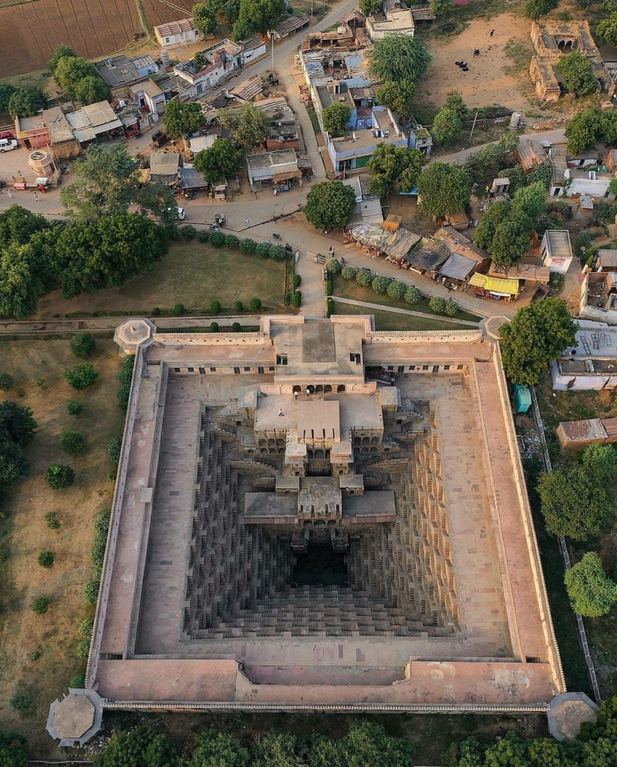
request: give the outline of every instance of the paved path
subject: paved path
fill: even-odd
[[[519,135],[519,140],[533,139],[539,141],[549,141],[552,143],[565,143],[565,129],[561,128],[548,131]],[[496,144],[496,141],[485,144],[476,146],[446,155],[435,157],[437,161],[457,164],[463,162],[471,155],[476,153],[482,148],[491,144]]]
[[[385,311],[427,319],[444,321],[449,323],[477,328],[479,323],[471,321],[463,320],[444,316],[421,312],[385,305],[381,305],[334,296],[332,296],[333,300],[340,303],[356,306],[365,307],[373,311]]]

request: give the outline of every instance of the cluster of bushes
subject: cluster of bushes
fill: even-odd
[[[52,59],[48,62],[48,66],[56,82],[68,97],[87,105],[108,99],[109,93],[106,83],[100,76],[96,66],[89,61],[76,55],[72,49],[65,45],[60,45],[55,49]]]
[[[26,477],[29,471],[29,465],[22,449],[33,440],[37,423],[33,417],[31,408],[8,400],[0,403],[0,487],[12,484]]]
[[[111,512],[107,510],[98,515],[95,519],[95,534],[91,551],[92,573],[91,579],[87,585],[83,588],[83,598],[85,602],[92,605],[96,603],[98,596],[109,527]]]
[[[233,307],[233,311],[237,314],[241,313],[246,309],[251,312],[256,312],[260,310],[262,306],[261,298],[253,297],[246,308],[240,300],[234,302]],[[215,300],[211,302],[210,309],[210,314],[219,314],[223,308],[219,300]]]
[[[118,375],[118,380],[120,385],[117,391],[117,396],[119,404],[122,410],[126,412],[128,405],[134,365],[135,363],[135,358],[132,354],[124,358],[122,362],[120,371]]]
[[[209,232],[205,230],[197,232],[196,228],[190,225],[180,227],[179,232],[181,236],[188,240],[193,240],[196,236],[200,243],[205,243],[209,242],[215,247],[226,247],[233,250],[239,249],[242,253],[249,255],[254,253],[265,258],[270,258],[281,261],[286,259],[288,255],[287,251],[283,245],[270,245],[264,242],[257,242],[250,238],[245,238],[241,239],[233,234],[225,234],[220,231]]]
[[[330,275],[339,274],[347,281],[356,281],[358,285],[371,289],[377,294],[386,294],[394,300],[402,300],[411,305],[418,303],[423,297],[418,287],[408,285],[404,282],[380,275],[374,275],[369,269],[359,269],[350,265],[342,266],[338,259],[332,259],[325,265]],[[458,311],[458,307],[453,298],[447,299],[436,297],[429,302],[429,307],[434,313],[454,317]]]

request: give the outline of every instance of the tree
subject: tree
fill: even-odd
[[[497,224],[489,250],[496,264],[508,267],[515,264],[528,252],[530,245],[530,239],[529,235],[530,225],[529,219],[519,212],[511,212],[509,217]]]
[[[24,455],[21,447],[10,439],[6,432],[0,431],[0,485],[6,485],[14,483],[26,477],[29,471],[29,465]]]
[[[389,108],[393,111],[401,115],[406,116],[409,112],[411,108],[411,104],[415,91],[415,82],[404,80],[399,82],[388,81],[383,83],[377,90],[377,99],[380,104]]]
[[[356,268],[350,265],[346,265],[341,271],[341,275],[344,279],[348,281],[355,280],[358,272]]]
[[[275,27],[277,23],[286,10],[285,0],[241,0],[240,6],[239,19],[250,23],[253,29],[263,33]]]
[[[373,275],[368,269],[362,269],[357,272],[356,277],[356,283],[362,287],[367,287],[371,285],[373,279]]]
[[[565,583],[572,606],[575,611],[587,617],[599,617],[609,612],[617,600],[617,585],[608,578],[602,564],[600,557],[594,552],[587,552],[580,561],[565,573]]]
[[[565,134],[568,141],[568,150],[571,154],[575,155],[595,145],[603,133],[603,122],[601,109],[594,108],[576,114],[566,125]]]
[[[61,59],[66,58],[74,58],[77,56],[70,47],[64,44],[60,44],[55,50],[50,61],[48,63],[48,67],[52,74],[55,75],[57,66]]]
[[[437,18],[444,16],[452,7],[452,0],[430,0],[430,8]]]
[[[53,74],[57,83],[68,97],[75,100],[80,100],[81,94],[81,88],[84,82],[89,78],[94,78],[101,81],[103,90],[102,91],[108,97],[108,90],[106,85],[101,78],[94,64],[79,56],[63,56],[58,61]]]
[[[29,693],[23,692],[18,692],[12,696],[9,702],[10,708],[19,713],[24,714],[28,713],[32,707],[32,699]]]
[[[83,390],[95,383],[98,378],[98,374],[94,367],[91,363],[83,363],[75,366],[70,370],[65,370],[62,375],[73,388],[77,390]]]
[[[391,282],[390,278],[380,275],[376,275],[373,279],[371,283],[371,287],[374,292],[378,294],[382,294],[386,293],[388,286]]]
[[[220,138],[208,149],[199,151],[194,159],[194,166],[197,171],[203,174],[206,181],[211,184],[215,184],[228,177],[235,175],[241,164],[242,153],[229,138]]]
[[[431,298],[429,302],[429,306],[430,310],[436,314],[445,315],[447,307],[447,302],[445,298],[436,296]]]
[[[340,261],[335,258],[331,258],[326,264],[326,269],[329,274],[339,274],[342,270],[342,265]]]
[[[0,83],[0,112],[7,112],[11,96],[15,93],[17,89],[12,85],[8,83]]]
[[[100,102],[108,99],[109,95],[109,91],[107,86],[103,79],[97,74],[84,77],[80,82],[76,84],[74,89],[75,95],[75,99],[86,105]]]
[[[440,162],[435,162],[430,165],[421,174],[418,181],[418,187],[420,198],[420,205],[423,211],[435,218],[442,218],[449,214],[457,213],[465,209],[469,204],[471,193],[471,183],[468,175],[464,168]]]
[[[244,40],[252,35],[254,31],[253,25],[249,21],[245,19],[239,19],[233,24],[232,37],[234,41]]]
[[[24,245],[28,244],[35,233],[49,229],[49,225],[43,216],[34,214],[19,205],[15,204],[0,214],[0,250],[6,249],[9,245],[14,244]]]
[[[381,141],[377,146],[373,155],[369,161],[368,166],[371,176],[371,192],[384,198],[393,188],[402,191],[408,191],[416,185],[420,176],[422,168],[426,162],[425,156],[418,150],[395,146]]]
[[[6,373],[0,373],[0,390],[5,391],[10,390],[13,386],[13,378],[10,374]]]
[[[208,729],[196,738],[190,759],[185,762],[185,767],[249,767],[249,751],[242,747],[238,741],[227,733],[217,731],[213,729]]]
[[[85,359],[89,358],[94,353],[96,346],[96,340],[89,334],[84,333],[75,335],[71,338],[70,345],[72,353],[77,357]]]
[[[166,132],[171,138],[178,138],[186,134],[191,134],[199,131],[203,129],[206,123],[206,118],[198,102],[190,102],[182,103],[177,97],[167,103],[163,120]]]
[[[341,741],[339,746],[342,759],[342,764],[346,767],[372,767],[377,764],[381,767],[413,767],[414,763],[413,755],[414,747],[411,741],[406,739],[387,736],[383,727],[375,722],[364,720],[352,720],[347,734]]]
[[[66,228],[59,239],[57,249],[60,256],[66,264],[61,273],[62,292],[65,298],[72,298],[84,291],[92,292],[111,286],[118,286],[131,277],[151,269],[168,252],[168,243],[165,231],[153,221],[136,214],[120,214],[78,224]]]
[[[270,731],[258,742],[252,753],[252,760],[251,767],[304,767],[304,761],[298,753],[298,742],[296,737],[291,734],[273,731]]]
[[[381,0],[360,0],[359,5],[360,11],[366,16],[372,15],[380,12],[382,4]]]
[[[493,242],[498,225],[509,217],[511,210],[511,205],[509,201],[505,200],[495,200],[488,208],[481,219],[474,235],[474,242],[478,247],[483,248],[493,253]]]
[[[236,115],[224,112],[221,117],[221,121],[225,127],[229,130],[235,142],[239,144],[243,149],[247,151],[262,144],[268,134],[269,123],[263,111],[256,108],[252,103],[246,102],[240,111],[239,115]]]
[[[94,767],[179,767],[179,760],[175,744],[168,735],[150,728],[142,726],[138,726],[129,731],[115,731],[110,738],[102,752],[94,757]]]
[[[170,210],[176,211],[176,202],[172,191],[162,184],[153,184],[141,189],[140,166],[139,160],[128,152],[124,146],[116,144],[108,148],[98,145],[91,146],[83,156],[77,159],[73,165],[76,181],[62,191],[62,201],[67,209],[67,213],[73,220],[90,222],[103,217],[129,213],[130,206],[136,206],[140,214],[144,215],[150,213],[159,221],[167,222],[170,218]]]
[[[82,412],[83,406],[78,401],[74,400],[70,400],[67,404],[67,411],[69,415],[77,415]]]
[[[112,463],[115,465],[117,465],[120,459],[121,452],[122,446],[122,440],[118,437],[114,437],[109,441],[108,446],[108,454]]]
[[[588,96],[598,90],[598,84],[594,75],[591,62],[587,56],[578,51],[575,51],[560,58],[557,64],[557,69],[561,77],[561,81],[562,85],[566,91],[573,94],[578,97]]]
[[[390,33],[383,38],[377,40],[368,54],[370,72],[377,80],[398,82],[407,81],[415,83],[421,78],[426,71],[432,58],[425,42],[419,37],[396,33]]]
[[[77,432],[72,430],[66,430],[62,433],[61,440],[62,449],[69,454],[74,455],[82,452],[85,448],[85,440],[83,436]]]
[[[525,14],[529,19],[536,20],[546,15],[559,6],[559,0],[526,0],[525,9]]]
[[[11,245],[6,249],[0,252],[0,314],[7,317],[22,318],[30,316],[36,313],[38,299],[44,291],[43,283],[37,273],[37,266],[32,256],[32,249],[27,245]]]
[[[33,600],[31,606],[32,610],[37,614],[46,614],[51,601],[49,598],[44,597],[40,597]],[[2,763],[0,759],[0,764]]]
[[[583,453],[581,457],[582,464],[588,472],[591,472],[602,484],[607,485],[612,482],[617,474],[617,453],[612,444],[591,444]]]
[[[328,230],[339,229],[345,226],[355,206],[355,193],[352,187],[344,184],[339,180],[321,182],[313,186],[307,196],[304,212],[307,219],[316,229]]]
[[[502,344],[502,355],[505,372],[514,383],[534,385],[538,383],[541,377],[546,370],[550,361],[554,359],[568,347],[574,345],[576,326],[564,302],[554,298],[547,298],[543,301],[519,309],[511,323],[503,325],[500,329]]]
[[[250,300],[249,305],[249,310],[252,311],[257,311],[261,308],[262,304],[261,299],[255,297]]]
[[[352,113],[350,107],[344,103],[334,102],[323,110],[322,117],[324,128],[332,138],[342,137],[345,133]]]
[[[444,105],[439,111],[435,117],[432,128],[431,133],[434,140],[438,145],[448,146],[456,142],[461,138],[463,130],[463,125],[461,120],[456,111]]]
[[[218,25],[215,12],[210,3],[205,3],[201,2],[194,5],[192,9],[192,13],[195,26],[204,36],[214,35],[217,30]]]
[[[596,30],[597,35],[610,45],[617,48],[617,12],[615,12],[598,24]]]
[[[407,290],[407,286],[404,282],[396,280],[392,280],[389,284],[387,288],[387,293],[389,297],[399,300],[403,298]]]
[[[46,474],[46,480],[49,486],[53,489],[62,489],[67,488],[73,485],[75,476],[74,470],[69,466],[57,464],[53,464],[48,467]]]
[[[49,105],[49,100],[46,94],[38,87],[18,88],[10,97],[8,104],[8,111],[12,118],[18,117],[22,118],[36,115],[40,111]]]
[[[38,425],[33,416],[33,412],[31,408],[20,404],[16,402],[6,400],[0,404],[0,433],[4,434],[14,443],[22,447],[32,442],[34,438],[34,431]]]
[[[37,561],[40,566],[47,569],[51,568],[54,564],[55,560],[55,555],[50,551],[45,551],[39,553],[37,557]]]
[[[413,304],[418,303],[422,299],[422,295],[419,289],[415,286],[411,286],[405,291],[404,299],[406,303]]]
[[[547,206],[547,189],[545,185],[542,181],[536,181],[520,189],[515,193],[512,202],[512,211],[520,214],[528,218],[530,225],[532,225],[546,212]]]
[[[0,731],[0,764],[3,767],[28,767],[29,760],[29,756],[26,739],[22,736],[14,733]]]

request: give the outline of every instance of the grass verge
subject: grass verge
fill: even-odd
[[[431,319],[406,315],[390,312],[386,310],[369,310],[365,308],[341,303],[334,300],[334,314],[364,315],[371,314],[375,317],[375,328],[379,331],[414,330],[418,331],[435,330],[465,330],[464,326],[453,324],[441,319]]]

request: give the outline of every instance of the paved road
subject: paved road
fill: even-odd
[[[366,307],[369,311],[384,311],[433,320],[441,320],[454,324],[477,328],[480,323],[476,322],[458,319],[421,312],[385,305],[376,304],[334,296],[332,296],[333,300],[339,303],[362,307]]]

